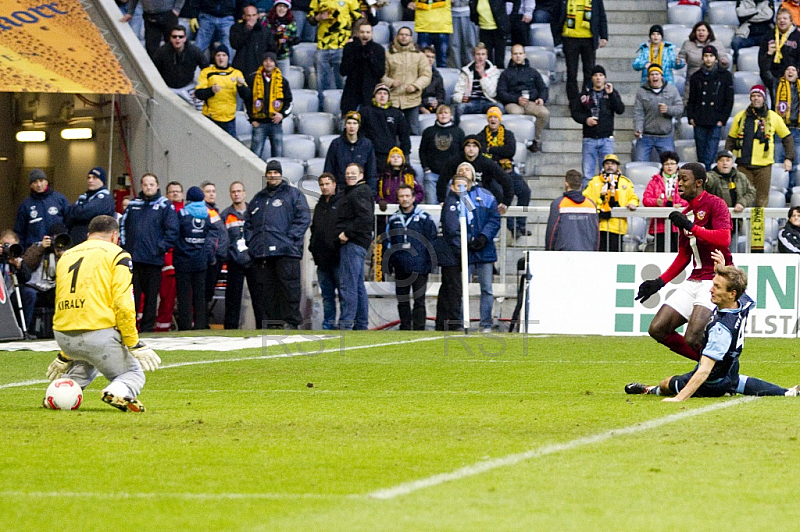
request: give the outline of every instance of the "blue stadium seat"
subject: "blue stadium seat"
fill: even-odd
[[[526,143],[534,139],[534,122],[533,117],[526,115],[515,115],[503,114],[502,123],[504,127],[514,133],[516,140]],[[486,125],[486,121],[484,117],[484,126]]]
[[[275,158],[269,158],[269,160],[276,160],[280,162],[282,167],[282,174],[290,183],[295,184],[305,175],[305,165],[301,160],[284,157],[277,157]]]
[[[525,48],[527,58],[531,67],[536,68],[541,73],[544,78],[552,77],[555,73],[557,69],[557,58],[555,53],[550,48],[529,46]]]
[[[309,203],[313,200],[311,199],[317,200],[321,195],[321,191],[317,179],[309,170],[306,176],[296,183],[297,188],[306,196]]]
[[[623,174],[627,177],[634,183],[634,186],[639,185],[646,187],[653,175],[657,174],[660,170],[660,166],[658,163],[654,163],[647,161],[641,162],[632,162],[626,163]]]
[[[693,126],[689,124],[687,117],[683,117],[676,125],[676,133],[675,138],[685,140],[694,140],[694,135]]]
[[[731,118],[735,116],[739,112],[747,108],[750,104],[749,92],[748,94],[734,94],[734,100],[733,107],[731,113]]]
[[[236,111],[235,120],[237,138],[243,145],[249,146],[252,135],[252,126],[245,111]]]
[[[411,162],[419,162],[420,160],[419,153],[419,149],[422,137],[417,135],[410,135],[411,147],[411,152],[409,158]]]
[[[729,51],[731,44],[735,31],[735,28],[730,26],[720,25],[713,25],[712,28],[714,32],[716,39],[723,44]]]
[[[434,124],[436,120],[436,116],[433,112],[429,114],[420,114],[419,117],[420,126],[420,130],[423,131]]]
[[[315,176],[315,178],[322,174],[324,170],[325,157],[315,157],[309,159],[306,161],[307,169],[307,175]]]
[[[771,187],[782,192],[784,194],[788,191],[789,185],[789,173],[784,170],[782,163],[776,163],[772,165],[771,182]]]
[[[281,122],[282,126],[282,131],[284,135],[290,135],[295,133],[295,122],[292,114],[287,118],[286,118]]]
[[[685,88],[686,83],[686,79],[684,76],[680,75],[674,75],[674,83],[679,92],[680,95],[683,96]]]

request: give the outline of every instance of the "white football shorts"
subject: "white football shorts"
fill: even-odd
[[[695,305],[699,305],[707,308],[712,311],[717,306],[712,303],[710,291],[714,282],[710,280],[704,280],[700,281],[688,280],[680,284],[678,288],[667,297],[666,304],[674,309],[688,321]]]

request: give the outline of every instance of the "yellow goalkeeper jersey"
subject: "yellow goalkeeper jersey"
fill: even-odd
[[[53,320],[53,329],[59,331],[97,330],[115,327],[120,331],[124,344],[130,347],[138,343],[138,333],[136,327],[136,316],[132,288],[131,255],[120,247],[107,241],[90,239],[65,252],[58,262],[56,272],[55,314]]]

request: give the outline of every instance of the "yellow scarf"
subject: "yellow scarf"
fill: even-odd
[[[791,85],[785,77],[781,77],[777,89],[775,101],[776,101],[775,110],[784,120],[788,124],[790,124],[792,104],[792,96]],[[800,94],[800,79],[795,82],[796,88]]]
[[[485,135],[487,143],[487,147],[497,147],[505,145],[504,136],[504,127],[500,125],[496,134],[493,134],[488,126],[485,127]]]
[[[662,56],[664,47],[663,42],[658,44],[657,53],[654,53],[654,49],[652,44],[649,45],[650,57],[649,63],[656,64],[662,66]]]
[[[782,59],[782,48],[788,39],[794,28],[793,24],[782,36],[777,26],[775,28],[775,36],[776,50],[773,61],[776,64],[781,63]]]
[[[261,120],[272,117],[276,113],[281,111],[283,106],[282,73],[277,67],[273,69],[271,77],[267,106],[265,108],[265,86],[263,66],[261,66],[256,73],[252,88],[253,96],[252,111],[251,118],[255,120]]]

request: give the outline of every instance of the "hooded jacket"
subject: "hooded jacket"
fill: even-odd
[[[524,64],[520,65],[510,61],[507,68],[500,75],[497,86],[497,100],[506,105],[510,103],[516,104],[521,96],[523,90],[529,91],[529,100],[534,101],[540,98],[547,104],[549,96],[549,91],[539,71],[530,66],[529,62],[526,58]]]
[[[390,88],[390,99],[393,106],[402,109],[417,107],[422,103],[422,91],[431,83],[432,77],[431,67],[425,54],[421,52],[416,44],[412,40],[406,47],[400,44],[397,35],[386,54],[386,66],[385,73],[381,81]],[[413,85],[417,90],[411,93],[406,92],[406,86]],[[397,79],[401,83],[396,87],[392,86]]]
[[[596,205],[591,199],[587,198],[578,190],[572,190],[566,192],[551,203],[549,216],[547,224],[545,249],[557,251],[597,251],[599,244],[598,218]]]
[[[157,191],[152,197],[146,197],[141,191],[135,199],[130,201],[120,223],[120,246],[130,253],[133,262],[159,266],[164,265],[164,255],[166,251],[175,246],[178,238],[178,217],[173,205]]]
[[[22,201],[18,209],[13,231],[18,235],[20,243],[25,249],[36,243],[40,242],[54,224],[64,224],[64,215],[70,204],[63,194],[53,190],[48,183],[48,188],[42,193],[31,192],[29,196]]]
[[[311,223],[310,210],[304,194],[284,180],[276,189],[272,190],[267,187],[258,192],[249,204],[245,217],[245,237],[251,258],[255,260],[271,257],[282,257],[302,258],[305,233]]]
[[[99,189],[94,191],[88,191],[81,195],[75,203],[66,209],[65,214],[66,225],[74,246],[86,240],[88,236],[88,227],[89,223],[95,216],[102,215],[106,215],[116,217],[116,203],[114,198],[104,186]]]
[[[173,252],[173,265],[177,273],[191,273],[203,271],[215,261],[215,243],[218,239],[219,227],[213,223],[208,210],[203,201],[187,203],[178,213],[179,225],[179,236]]]
[[[663,71],[663,76],[666,82],[670,84],[674,84],[674,78],[673,69],[676,69],[679,59],[674,45],[670,42],[662,41],[663,47],[660,65]],[[642,71],[642,75],[641,84],[647,83],[647,69],[646,65],[650,62],[650,41],[640,44],[632,64],[634,70]]]

